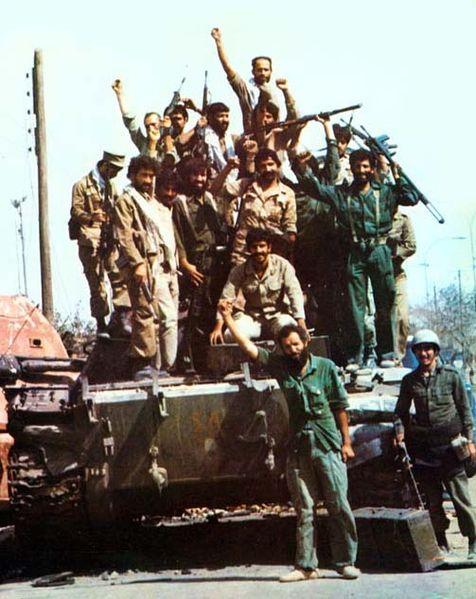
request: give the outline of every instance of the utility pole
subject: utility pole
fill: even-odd
[[[11,201],[13,207],[18,211],[19,217],[19,226],[18,233],[20,237],[22,254],[23,277],[24,285],[24,292],[25,296],[28,296],[27,282],[26,269],[25,246],[23,225],[22,204],[25,202],[26,198],[25,196],[20,200],[15,200],[17,199]]]
[[[39,230],[42,300],[42,312],[51,323],[54,317],[50,250],[48,218],[47,160],[46,149],[46,130],[43,83],[43,59],[41,50],[36,49],[34,53],[33,82],[33,101],[36,118],[35,138],[38,172],[39,218]]]

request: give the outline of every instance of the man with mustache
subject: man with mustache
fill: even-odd
[[[243,334],[249,338],[275,338],[280,329],[286,324],[298,324],[305,329],[303,294],[292,266],[286,259],[272,253],[271,234],[264,229],[251,229],[248,233],[246,241],[250,255],[246,262],[235,267],[230,274],[221,295],[221,299],[235,303],[241,291],[246,301],[244,312],[239,310],[235,316],[236,325]],[[212,345],[226,341],[231,341],[231,334],[228,330],[223,337],[223,320],[218,316],[214,329],[209,337]]]
[[[296,237],[296,202],[293,190],[281,182],[279,173],[281,162],[276,152],[272,149],[262,148],[256,153],[255,162],[257,178],[244,178],[234,182],[226,181],[223,194],[229,205],[227,215],[228,225],[235,225],[235,231],[232,249],[231,260],[234,265],[244,262],[247,258],[246,239],[249,230],[253,228],[260,228],[268,231],[273,234],[276,253],[287,254],[294,244]],[[278,242],[281,251],[277,251]]]
[[[219,303],[219,310],[234,339],[250,359],[263,365],[278,382],[287,402],[289,411],[289,451],[286,469],[288,487],[297,513],[296,554],[294,570],[280,578],[280,582],[295,582],[320,578],[314,543],[314,504],[321,496],[329,513],[330,538],[334,567],[345,579],[359,578],[360,572],[354,565],[357,552],[357,535],[355,521],[347,497],[347,474],[345,462],[354,456],[349,434],[346,408],[349,404],[334,363],[327,359],[315,356],[309,352],[307,332],[298,325],[286,325],[279,332],[277,337],[283,356],[258,347],[241,332],[232,315],[232,303],[222,299]]]
[[[342,234],[343,242],[348,245],[347,273],[347,287],[349,307],[349,330],[347,343],[348,351],[348,369],[356,371],[362,364],[364,347],[364,325],[369,279],[371,283],[376,309],[376,329],[379,358],[383,367],[395,365],[395,337],[394,314],[395,286],[391,251],[387,243],[397,205],[415,205],[418,201],[418,196],[414,189],[401,177],[397,165],[392,169],[396,185],[385,185],[376,180],[376,157],[366,150],[360,149],[351,153],[350,162],[353,178],[353,183],[334,186],[322,184],[298,156],[294,169],[301,189],[312,197],[331,206]]]

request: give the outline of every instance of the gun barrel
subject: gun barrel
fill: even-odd
[[[319,115],[321,117],[328,117],[345,112],[351,111],[362,108],[362,103],[357,104],[346,107],[332,110],[320,112]]]

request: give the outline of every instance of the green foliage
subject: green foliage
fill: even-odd
[[[74,313],[64,316],[55,311],[53,326],[54,325],[62,340],[69,355],[79,357],[84,356],[84,345],[95,338],[95,323],[91,320],[85,320],[80,314],[80,309],[78,304]]]

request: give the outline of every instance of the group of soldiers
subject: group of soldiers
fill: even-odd
[[[263,55],[252,60],[252,78],[247,82],[238,75],[227,58],[220,29],[211,30],[220,61],[240,104],[244,131],[240,136],[229,133],[230,109],[220,101],[198,108],[191,99],[176,96],[162,117],[157,111],[144,115],[144,130],[128,106],[123,84],[119,79],[112,84],[125,126],[140,154],[128,164],[129,185],[118,195],[113,179],[125,165],[125,157],[106,152],[91,172],[74,186],[69,235],[78,240],[79,254],[90,290],[92,316],[96,319],[98,335],[131,335],[131,369],[135,373],[205,369],[206,345],[223,342],[223,321],[217,308],[218,299],[233,299],[235,317],[252,338],[275,335],[281,323],[296,322],[330,338],[334,359],[349,370],[394,365],[403,357],[408,331],[408,316],[403,261],[416,251],[410,218],[398,210],[399,204],[413,205],[419,200],[413,188],[381,157],[361,149],[350,151],[351,129],[332,123],[325,115],[315,117],[324,127],[327,149],[322,159],[300,151],[300,136],[303,126],[286,79],[272,79],[272,59]],[[265,244],[271,257],[268,277],[256,270],[255,245]],[[112,291],[113,314],[108,324],[106,318],[110,311],[106,276]],[[200,113],[196,126],[188,128],[189,111]],[[248,237],[256,229],[267,234],[261,239]],[[286,108],[286,121],[279,121],[282,102]]]
[[[399,210],[399,205],[414,206],[419,200],[418,191],[386,157],[361,148],[351,151],[352,127],[332,124],[327,113],[313,117],[323,125],[327,150],[322,159],[300,150],[300,134],[308,118],[301,119],[286,79],[272,79],[272,59],[263,55],[252,59],[252,78],[245,82],[230,64],[219,28],[210,32],[228,81],[239,100],[244,130],[240,136],[229,133],[230,109],[220,101],[198,108],[192,100],[175,96],[163,115],[151,111],[144,116],[143,127],[128,107],[122,82],[115,79],[113,86],[125,126],[140,154],[129,161],[127,176],[130,182],[120,195],[114,185],[114,178],[125,165],[125,157],[106,152],[91,172],[74,185],[69,236],[78,240],[79,254],[90,289],[92,315],[97,321],[98,336],[130,337],[131,372],[136,380],[171,372],[189,372],[206,370],[207,347],[232,341],[275,376],[288,402],[290,417],[290,451],[287,466],[288,486],[298,515],[296,566],[281,582],[315,579],[319,576],[313,540],[313,506],[318,493],[322,493],[332,524],[331,540],[336,568],[344,578],[358,578],[356,565],[357,537],[354,519],[348,503],[345,462],[353,456],[346,415],[347,397],[333,362],[309,353],[309,330],[330,337],[333,359],[352,373],[377,365],[388,367],[398,364],[404,356],[409,328],[404,261],[417,250],[410,218]],[[430,467],[428,490],[430,510],[440,545],[444,546],[446,524],[441,506],[442,481],[454,500],[463,534],[469,537],[469,556],[476,558],[476,520],[462,466],[446,456],[450,441],[463,433],[468,440],[472,460],[476,456],[468,401],[456,372],[438,364],[439,341],[432,334],[416,338],[413,348],[421,366],[405,380],[397,407],[396,444],[412,438],[408,412],[414,399],[418,425],[425,433],[423,468]],[[261,338],[274,338],[280,351],[272,354],[252,341]],[[108,323],[109,305],[106,276],[112,292],[113,313]],[[188,128],[190,110],[199,114],[196,126]],[[281,102],[286,106],[285,120],[280,121]],[[444,456],[434,452],[444,442]]]

